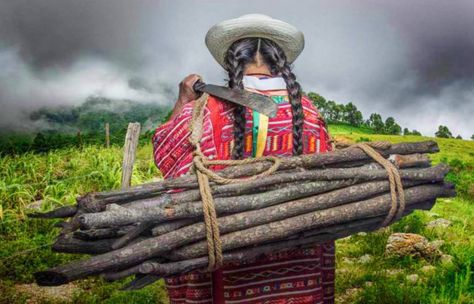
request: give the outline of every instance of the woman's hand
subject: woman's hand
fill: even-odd
[[[179,84],[179,92],[178,99],[175,105],[171,117],[170,115],[170,120],[177,116],[182,110],[186,103],[197,99],[201,95],[193,90],[193,85],[199,80],[203,78],[196,74],[190,74],[183,79]]]

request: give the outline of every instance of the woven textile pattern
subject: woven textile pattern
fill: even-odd
[[[285,304],[334,303],[334,275],[335,271],[334,242],[328,242],[324,244],[303,249],[295,249],[262,256],[252,260],[224,264],[222,268],[213,273],[202,271],[194,271],[165,279],[171,304],[192,303],[212,303],[214,294],[214,303]],[[187,173],[191,166],[193,149],[188,141],[193,102],[185,106],[181,114],[174,119],[157,128],[153,140],[155,163],[165,178],[177,177]],[[201,145],[203,153],[211,159],[230,159],[233,146],[233,106],[210,96],[204,116],[204,129]],[[292,156],[292,112],[285,90],[260,91],[260,93],[272,96],[279,106],[276,117],[270,118],[264,155]],[[305,154],[326,152],[330,149],[329,138],[325,123],[312,103],[307,97],[302,97],[304,113],[303,144]],[[249,158],[252,154],[252,111],[248,110],[245,137],[244,155]]]

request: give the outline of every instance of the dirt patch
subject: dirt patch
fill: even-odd
[[[72,283],[66,284],[66,285],[47,287],[39,286],[35,283],[30,284],[21,284],[15,285],[15,289],[20,293],[28,298],[26,302],[30,304],[40,303],[45,300],[55,302],[71,302],[73,297],[74,292],[78,290],[78,287]]]

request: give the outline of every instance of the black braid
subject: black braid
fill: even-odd
[[[260,53],[265,64],[267,64],[273,76],[281,74],[286,84],[292,111],[293,133],[293,155],[299,155],[303,153],[303,131],[304,115],[301,100],[301,86],[296,80],[296,76],[294,75],[283,51],[277,44],[270,40],[262,38],[244,38],[233,43],[226,53],[225,64],[229,79],[228,84],[230,88],[244,89],[242,81],[246,64],[254,62],[257,55],[258,41],[260,39]],[[236,106],[234,113],[234,148],[231,155],[235,159],[239,159],[243,158],[245,126],[246,122],[245,115],[246,111],[244,106]]]
[[[243,78],[245,65],[249,62],[249,58],[246,58],[245,49],[242,44],[233,44],[227,52],[225,62],[228,73],[228,86],[231,88],[240,89],[244,89],[242,80]],[[246,110],[244,106],[236,106],[234,110],[234,147],[232,153],[232,159],[243,159],[245,129],[246,121]]]
[[[285,81],[292,110],[293,136],[293,155],[301,155],[303,152],[303,132],[304,114],[301,102],[301,85],[296,81],[296,77],[292,70],[290,65],[287,61],[286,56],[282,49],[275,43],[266,39],[262,39],[262,45],[261,52],[265,60],[269,63],[272,68],[272,73],[276,74],[279,72]]]

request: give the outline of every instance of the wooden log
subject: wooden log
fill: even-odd
[[[401,168],[419,167],[428,167],[431,165],[431,161],[426,154],[416,153],[415,154],[405,155],[400,155],[396,154],[391,156],[390,159]]]
[[[112,250],[112,245],[115,239],[103,239],[92,241],[87,241],[75,238],[72,234],[63,234],[65,235],[60,235],[52,246],[52,250],[56,252],[71,253],[76,253],[99,254],[109,252]]]
[[[140,275],[142,274],[137,274],[133,280],[120,289],[122,291],[138,290],[152,284],[158,280],[162,278],[161,277],[152,275],[150,274]]]
[[[140,123],[129,123],[125,139],[124,148],[124,154],[122,166],[122,180],[121,178],[122,189],[128,189],[131,185],[131,180],[136,153],[136,148],[137,148],[140,131]]]
[[[128,226],[115,227],[107,228],[103,228],[87,230],[77,230],[73,232],[73,237],[79,239],[88,241],[100,239],[112,238],[116,238],[121,236],[125,234],[135,227],[133,224]]]
[[[212,190],[215,197],[242,195],[265,187],[271,185],[288,182],[294,182],[324,180],[337,180],[355,178],[360,181],[381,180],[386,179],[387,175],[385,169],[375,169],[374,166],[367,168],[340,168],[316,170],[304,171],[286,170],[278,173],[255,181],[229,184],[230,185],[213,185]],[[165,206],[169,204],[175,204],[192,201],[200,199],[200,194],[198,189],[191,190],[170,194],[162,194],[156,193],[157,197],[134,200],[133,197],[126,196],[122,202],[124,207],[143,208],[153,206]],[[413,170],[400,170],[401,179],[414,180],[426,180],[430,179],[438,181],[442,179],[448,169],[447,165],[438,165],[437,167],[424,169]],[[89,194],[81,198],[82,204],[82,209],[89,213],[103,211],[106,205],[110,203],[108,200],[96,201],[93,194]],[[426,156],[419,154],[416,156],[410,156],[406,159],[402,161],[402,166],[420,165],[424,160]],[[46,217],[50,218],[58,216],[43,214],[37,214],[36,217]],[[436,171],[437,176],[433,176],[432,170]],[[132,200],[126,204],[125,200]]]
[[[386,214],[390,208],[389,195],[382,195],[371,199],[322,210],[251,228],[236,232],[229,233],[221,236],[223,243],[224,251],[285,237],[307,230],[339,223],[352,221],[366,217],[372,217]],[[189,227],[196,226],[192,225],[170,233],[156,237],[149,238],[145,240],[111,252],[91,257],[87,259],[73,262],[44,271],[35,273],[35,278],[39,285],[59,285],[88,276],[111,271],[118,268],[130,267],[148,259],[161,255],[174,248],[182,246],[190,242],[187,236],[182,233],[183,230],[190,231]],[[447,191],[442,185],[422,185],[405,190],[406,206],[443,196],[452,195],[452,191]],[[201,242],[179,249],[178,256],[187,259],[206,255],[206,247],[202,248]]]
[[[345,180],[332,182],[320,181],[301,183],[297,185],[289,186],[282,189],[251,195],[243,195],[236,197],[215,198],[215,203],[217,213],[233,213],[257,209],[287,201],[293,199],[328,191],[355,183],[357,181],[346,181]],[[133,222],[158,221],[163,221],[175,219],[196,217],[202,214],[202,206],[201,202],[193,202],[189,203],[184,203],[163,209],[150,207],[139,209],[122,208],[117,205],[109,205],[115,208],[108,212],[85,214],[80,217],[81,225],[86,228],[97,227],[104,227],[114,225],[126,225]],[[412,180],[418,181],[441,181],[449,169],[446,165],[440,165],[432,168],[417,170],[410,169],[401,172],[401,176],[408,177]],[[330,172],[326,172],[327,175],[318,175],[318,170],[305,172],[293,173],[303,180],[307,176],[329,179]],[[368,179],[386,178],[386,172],[378,169],[372,178],[368,173],[373,170],[366,170],[364,176]],[[290,181],[292,176],[283,175],[278,177],[280,181],[283,177]],[[278,183],[278,179],[269,178],[274,183]],[[250,182],[254,185],[259,185],[259,182]],[[358,179],[358,174],[352,177]]]
[[[145,184],[125,190],[111,191],[94,193],[79,199],[78,202],[80,208],[94,210],[95,212],[103,210],[104,206],[111,203],[119,203],[139,198],[145,198],[157,195],[163,191],[175,188],[196,188],[197,184],[196,178],[193,174],[189,176],[184,176],[174,179],[169,179],[158,182]],[[307,168],[320,168],[336,164],[350,163],[353,162],[364,163],[371,162],[371,158],[362,151],[356,148],[342,150],[318,154],[311,154],[293,157],[283,158],[279,170],[286,170],[300,167]],[[426,141],[425,142],[405,143],[394,144],[388,149],[384,151],[380,151],[383,157],[387,157],[392,154],[398,154],[403,155],[417,153],[435,153],[440,151],[435,141]],[[230,167],[217,172],[220,175],[235,178],[245,176],[253,175],[268,169],[271,164],[269,161],[256,164]]]
[[[286,203],[261,209],[254,210],[222,217],[218,219],[219,229],[221,233],[226,233],[279,220],[289,217],[321,209],[334,207],[346,203],[364,199],[368,197],[383,193],[389,191],[389,183],[386,181],[380,182],[366,183],[349,187],[308,198],[291,201]],[[205,238],[205,225],[201,222],[172,232],[168,234],[169,238],[183,239],[184,242],[190,243]],[[412,186],[407,181],[404,186]],[[165,242],[164,245],[171,246]],[[260,216],[265,213],[264,217]]]
[[[29,217],[36,218],[67,218],[72,216],[76,214],[77,210],[77,206],[73,205],[71,206],[63,206],[53,210],[52,211],[43,213],[39,212],[28,214]]]
[[[317,211],[254,227],[239,231],[229,233],[221,236],[222,246],[224,251],[252,245],[279,238],[286,237],[307,230],[357,220],[368,217],[380,216],[387,214],[390,208],[389,200],[389,195],[385,194],[362,202],[357,202],[336,207]],[[405,199],[408,206],[421,202],[434,199],[438,197],[450,196],[454,195],[442,186],[438,185],[422,185],[405,190]],[[205,255],[207,252],[207,244],[202,241],[175,251],[174,254],[182,259],[188,259]]]
[[[160,222],[178,219],[196,217],[202,215],[202,203],[199,201],[195,202],[185,203],[164,208],[157,208],[151,207],[139,209],[124,208],[114,204],[108,206],[108,211],[97,213],[90,213],[82,214],[79,218],[82,228],[87,229],[114,226],[126,225],[138,222]],[[276,190],[249,195],[243,195],[235,197],[230,197],[216,198],[214,201],[215,208],[218,214],[227,213],[232,213],[258,209],[267,206],[277,204],[294,199],[329,191],[335,189],[344,187],[355,183],[355,181],[348,180],[330,182],[326,181],[305,182],[295,185]]]
[[[178,229],[195,223],[201,220],[191,219],[182,219],[180,220],[176,220],[156,225],[152,230],[152,235],[155,236],[159,236]]]
[[[330,240],[334,240],[363,231],[372,231],[377,229],[384,220],[383,216],[376,217],[342,224],[309,231],[302,234],[298,234],[292,237],[262,245],[248,247],[224,253],[223,257],[225,262],[238,261],[243,261],[253,259],[263,254],[273,253],[301,246],[310,245],[315,245]],[[104,277],[110,281],[122,279],[131,275],[142,274],[152,274],[157,280],[163,277],[171,276],[206,267],[208,264],[208,256],[191,259],[164,263],[152,261],[148,261],[130,268],[117,272],[104,274]],[[407,215],[416,209],[430,209],[436,201],[432,200],[410,206],[405,210],[404,215]],[[171,252],[167,257],[172,259],[176,259]]]
[[[140,222],[134,227],[129,231],[118,239],[113,242],[111,246],[113,250],[123,247],[138,237],[145,231],[149,229],[153,226],[154,223],[150,222]]]
[[[251,193],[261,192],[264,187],[271,186],[275,186],[279,188],[285,183],[300,183],[306,181],[328,181],[356,179],[358,181],[364,181],[387,180],[388,176],[385,169],[377,169],[346,168],[344,169],[337,168],[330,169],[303,171],[285,171],[253,181],[223,185],[213,185],[211,188],[214,197],[231,196],[239,196]],[[168,194],[157,197],[139,201],[134,201],[121,206],[131,208],[145,208],[155,206],[163,206],[200,200],[200,193],[198,189],[194,189],[177,193]],[[417,169],[399,170],[401,178],[405,180],[428,181],[442,181],[444,177],[449,171],[449,167],[443,163],[437,166],[423,169]]]

